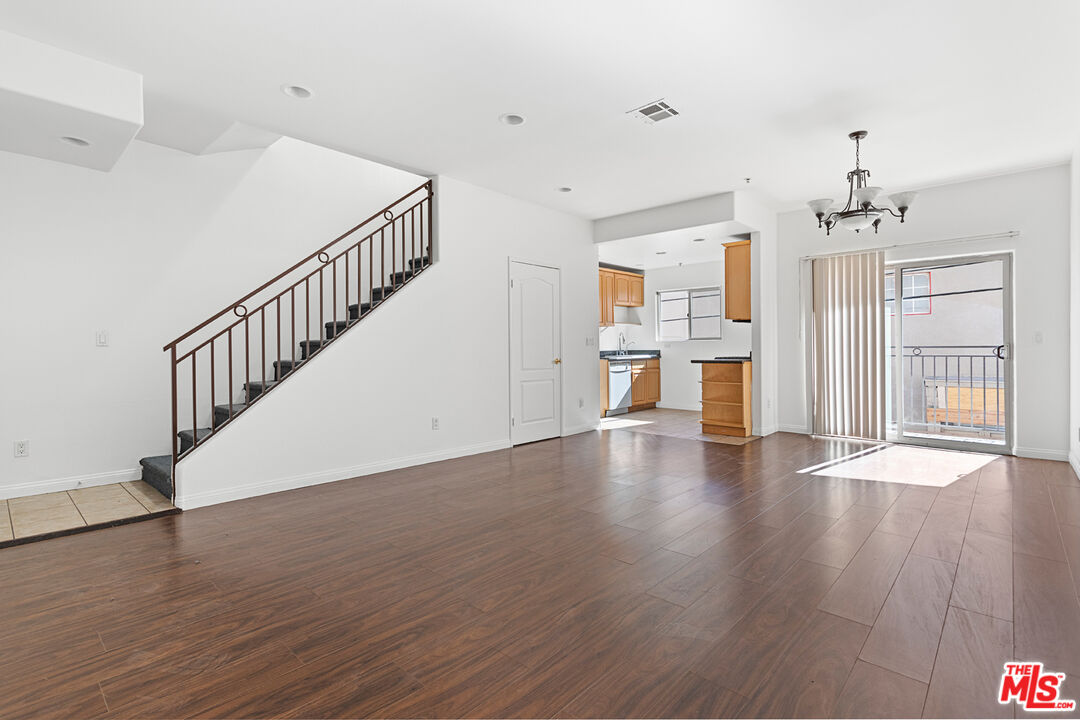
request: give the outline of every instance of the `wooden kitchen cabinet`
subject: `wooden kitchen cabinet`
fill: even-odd
[[[606,268],[599,268],[599,276],[600,326],[605,327],[614,325],[614,310],[615,306],[626,307],[640,307],[644,305],[644,279],[642,275]]]
[[[639,368],[637,363],[634,363],[632,373],[632,406],[642,405],[646,403],[646,385],[645,374],[643,365]]]
[[[745,240],[732,243],[725,243],[725,317],[730,320],[750,322],[751,318],[751,240]]]
[[[640,307],[644,305],[644,299],[643,276],[614,270],[615,292],[614,305],[624,307]]]
[[[656,361],[656,367],[647,367],[644,372],[645,380],[645,402],[650,403],[656,403],[660,401],[660,376],[659,361]]]
[[[626,274],[620,273],[614,273],[615,292],[614,303],[617,306],[628,306],[630,302],[630,279]]]
[[[641,277],[631,277],[629,288],[629,306],[634,307],[642,307],[644,304],[644,279],[642,275]]]
[[[628,411],[645,410],[653,407],[661,400],[660,389],[660,358],[652,358],[645,360],[631,361],[631,405]],[[603,386],[603,416],[607,416],[608,409],[609,388],[608,359],[604,357],[601,361],[601,371],[604,377]]]
[[[749,361],[730,363],[719,363],[705,362],[701,364],[702,388],[702,432],[707,434],[748,437],[752,432],[751,401],[752,365]]]
[[[647,405],[653,405],[660,401],[660,359],[650,359],[643,361],[636,361],[632,363],[632,406]]]
[[[599,273],[599,296],[600,308],[599,325],[603,327],[613,326],[614,322],[615,276],[612,271],[601,269]]]

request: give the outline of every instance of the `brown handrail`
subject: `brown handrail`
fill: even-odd
[[[294,371],[433,263],[431,214],[434,183],[429,180],[390,204],[166,345],[163,350],[170,352],[172,416],[172,469],[179,461],[266,394],[293,375]],[[182,429],[178,376],[184,362],[190,362],[190,407],[191,438]],[[243,349],[237,380],[245,383],[241,404],[234,403],[234,332],[241,324]],[[232,311],[237,317],[183,353],[177,346]],[[385,221],[332,256],[328,250],[381,217]],[[216,417],[218,385],[228,386],[228,416],[219,423]],[[297,359],[297,290],[302,290],[303,334],[301,357]],[[202,438],[199,432],[200,399],[209,401],[211,421]],[[217,341],[225,344],[227,378],[219,384]],[[276,293],[251,310],[245,303],[277,283]],[[364,247],[367,243],[367,307],[362,303]],[[284,287],[279,283],[315,258],[319,266],[292,277]],[[386,272],[386,228],[390,228],[391,258],[389,279]],[[344,319],[339,321],[338,284],[344,282]],[[277,343],[273,353],[268,353],[268,312],[273,314],[270,343]],[[283,298],[288,304],[287,335],[282,332]],[[352,316],[350,282],[355,278],[356,317]],[[315,340],[310,333],[313,312],[321,323]],[[291,340],[292,350],[285,356],[280,348],[284,336]],[[317,285],[318,308],[312,306],[311,285]],[[268,360],[276,355],[273,377],[268,377]],[[252,341],[261,367],[253,367]],[[331,322],[326,322],[326,303],[329,299]],[[350,256],[355,252],[356,271],[352,273]],[[408,204],[410,197],[423,192],[419,200]],[[200,380],[206,371],[208,357],[209,381]],[[325,288],[328,265],[331,288]],[[379,245],[379,259],[374,258],[376,241]],[[253,340],[251,322],[258,321]],[[344,272],[338,273],[338,261],[343,261]],[[398,248],[398,223],[400,219],[400,247]],[[183,431],[185,448],[179,443]],[[397,250],[401,251],[399,273]],[[405,242],[408,231],[411,246]]]
[[[306,257],[292,266],[266,282],[209,318],[164,346],[163,351],[168,350],[224,315],[255,295],[264,290],[350,235],[365,225],[376,219],[409,197],[422,190],[427,189],[430,197],[432,181],[428,180],[375,213],[370,217],[310,254]]]

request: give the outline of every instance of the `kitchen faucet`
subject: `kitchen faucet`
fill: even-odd
[[[636,344],[636,341],[632,341],[627,343],[624,335],[621,331],[618,336],[618,347],[617,354],[621,355],[625,355],[630,345]]]

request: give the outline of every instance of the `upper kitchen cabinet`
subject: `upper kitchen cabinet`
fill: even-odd
[[[643,276],[614,270],[615,294],[614,305],[624,307],[640,307],[644,305],[644,299]]]
[[[644,280],[643,275],[603,267],[599,269],[600,326],[610,326],[614,324],[614,307],[642,307],[644,303]]]
[[[599,290],[600,312],[599,325],[603,327],[613,326],[614,322],[615,286],[614,272],[609,271],[601,268],[599,272]]]
[[[725,243],[725,317],[730,320],[746,322],[751,321],[751,240],[738,241],[740,242]]]

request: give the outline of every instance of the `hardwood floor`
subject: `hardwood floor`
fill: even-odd
[[[781,433],[739,447],[613,429],[222,505],[134,524],[0,550],[0,717],[965,717],[1009,716],[1014,708],[995,703],[1003,661],[1042,660],[1051,671],[1068,673],[1064,697],[1080,697],[1080,482],[1063,463],[1002,457],[942,490],[797,473],[862,446]]]

